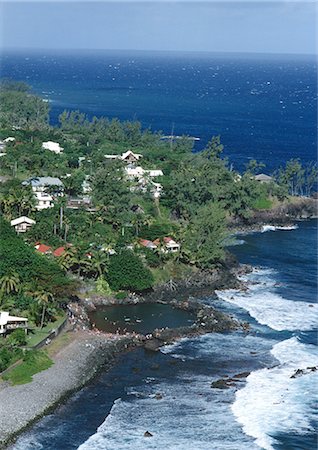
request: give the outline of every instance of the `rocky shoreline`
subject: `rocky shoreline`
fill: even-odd
[[[228,224],[229,231],[234,234],[257,232],[262,231],[263,227],[268,225],[278,227],[282,226],[287,227],[292,227],[298,221],[318,218],[318,200],[313,198],[298,197],[292,202],[288,201],[284,202],[277,206],[268,210],[262,210],[254,211],[250,217],[245,219],[237,218]]]
[[[88,383],[101,369],[111,367],[117,355],[141,345],[141,341],[136,336],[117,336],[101,334],[87,331],[73,331],[76,335],[73,341],[57,353],[53,358],[54,364],[48,369],[33,376],[33,380],[28,384],[12,386],[5,383],[0,384],[0,448],[3,449],[13,442],[21,432],[62,403],[65,399]]]
[[[4,448],[33,423],[63,402],[66,398],[89,382],[100,370],[109,368],[113,364],[120,353],[142,346],[149,351],[157,351],[162,346],[173,342],[184,337],[194,336],[212,332],[224,332],[241,328],[248,331],[248,324],[241,324],[231,317],[218,311],[213,307],[204,305],[191,296],[212,295],[215,289],[239,287],[237,275],[240,271],[250,271],[249,267],[238,266],[234,261],[231,269],[222,267],[211,271],[197,272],[191,279],[181,280],[162,286],[158,286],[153,292],[143,296],[132,294],[124,300],[95,296],[78,299],[69,305],[70,318],[73,328],[74,338],[72,342],[61,350],[53,357],[54,363],[52,367],[35,375],[30,383],[18,386],[11,386],[4,383],[0,386],[0,448]],[[173,329],[157,329],[147,336],[134,333],[121,335],[103,333],[97,330],[92,330],[87,313],[94,308],[105,305],[146,303],[148,302],[169,304],[173,307],[192,312],[197,318],[191,326]]]

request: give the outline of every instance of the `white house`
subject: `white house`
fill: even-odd
[[[172,252],[173,253],[178,252],[180,249],[180,244],[174,241],[172,238],[168,237],[166,238],[164,238],[166,248],[168,252]]]
[[[129,165],[130,166],[125,167],[125,171],[128,178],[136,178],[140,179],[144,175],[145,171],[141,166],[137,166],[137,167]]]
[[[60,154],[63,152],[64,148],[61,147],[59,143],[54,142],[50,141],[48,141],[42,143],[42,148],[50,151],[55,153],[56,154]]]
[[[103,156],[107,159],[114,160],[119,159],[117,160],[121,160],[127,163],[134,163],[138,161],[143,155],[135,153],[130,150],[120,155],[110,155],[112,154],[105,155]]]
[[[55,206],[54,205],[54,197],[59,196],[63,196],[64,185],[59,178],[51,177],[34,177],[26,180],[21,184],[26,185],[31,185],[33,191],[37,201],[36,209],[41,210]],[[49,187],[50,193],[46,192]]]
[[[8,332],[6,331],[14,330],[18,328],[26,329],[25,330],[26,333],[27,331],[28,323],[28,319],[26,318],[14,316],[10,316],[9,312],[1,311],[0,312],[0,335],[4,335]]]
[[[143,155],[135,153],[130,150],[121,155],[121,160],[128,163],[133,163],[138,161]]]
[[[164,244],[164,248],[161,249],[162,252],[167,253],[175,253],[179,251],[180,249],[180,244],[175,241],[170,237],[164,237],[163,240]],[[160,240],[158,239],[154,241],[155,246],[156,245],[160,245]]]
[[[160,198],[161,195],[163,190],[163,186],[159,183],[152,182],[152,186],[153,186],[151,190],[153,194],[154,198]]]
[[[262,173],[262,174],[257,175],[253,178],[257,181],[261,183],[271,183],[273,180],[274,179],[270,176]]]
[[[11,226],[14,226],[16,232],[19,233],[26,232],[30,227],[36,223],[35,221],[25,216],[21,216],[21,217],[11,220]]]
[[[162,170],[158,170],[152,169],[154,170],[146,170],[144,171],[145,175],[149,176],[150,177],[154,177],[163,176],[163,174]]]
[[[89,175],[86,175],[84,181],[83,180],[81,187],[82,185],[82,190],[83,194],[88,194],[92,191],[91,182],[90,184],[90,179]]]
[[[17,140],[13,137],[8,137],[2,141],[6,143],[12,142],[14,142]]]

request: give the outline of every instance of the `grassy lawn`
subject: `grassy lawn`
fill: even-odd
[[[32,376],[37,373],[44,370],[48,369],[53,363],[45,351],[35,351],[31,350],[26,353],[24,360],[21,364],[15,367],[3,376],[3,380],[10,381],[13,385],[24,384],[32,381]]]
[[[49,322],[46,326],[41,329],[38,327],[33,328],[29,333],[27,338],[27,342],[26,346],[28,347],[32,347],[36,345],[48,336],[49,336],[53,329],[55,329],[59,327],[64,320],[66,316],[64,315],[60,317],[54,322],[50,323]]]
[[[256,200],[253,206],[254,208],[258,210],[269,209],[273,206],[273,204],[271,200],[265,197],[260,197],[260,198]]]

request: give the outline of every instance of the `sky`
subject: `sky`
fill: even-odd
[[[122,49],[172,51],[247,52],[254,53],[285,53],[316,54],[317,26],[317,3],[301,0],[286,1],[260,0],[240,1],[236,0],[228,1],[153,0],[135,1],[131,0],[93,1],[58,0],[53,1],[40,0],[31,2],[27,1],[0,0],[0,48],[5,49],[15,48],[42,49]]]

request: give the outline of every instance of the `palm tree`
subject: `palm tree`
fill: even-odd
[[[97,277],[102,276],[103,274],[107,269],[108,264],[109,260],[108,254],[105,254],[105,252],[98,251],[94,251],[93,253],[92,251],[92,257],[90,261],[90,265],[94,272],[96,273]]]
[[[0,292],[3,294],[9,294],[12,292],[18,292],[20,288],[20,279],[18,273],[14,271],[11,271],[4,275],[0,278]]]
[[[75,247],[68,247],[58,259],[58,264],[66,271],[71,269],[76,263],[76,255],[77,251]]]
[[[32,297],[36,299],[38,304],[38,305],[42,307],[41,322],[40,327],[42,330],[44,323],[45,313],[48,306],[54,299],[54,297],[52,293],[43,290],[39,290],[31,293]]]

